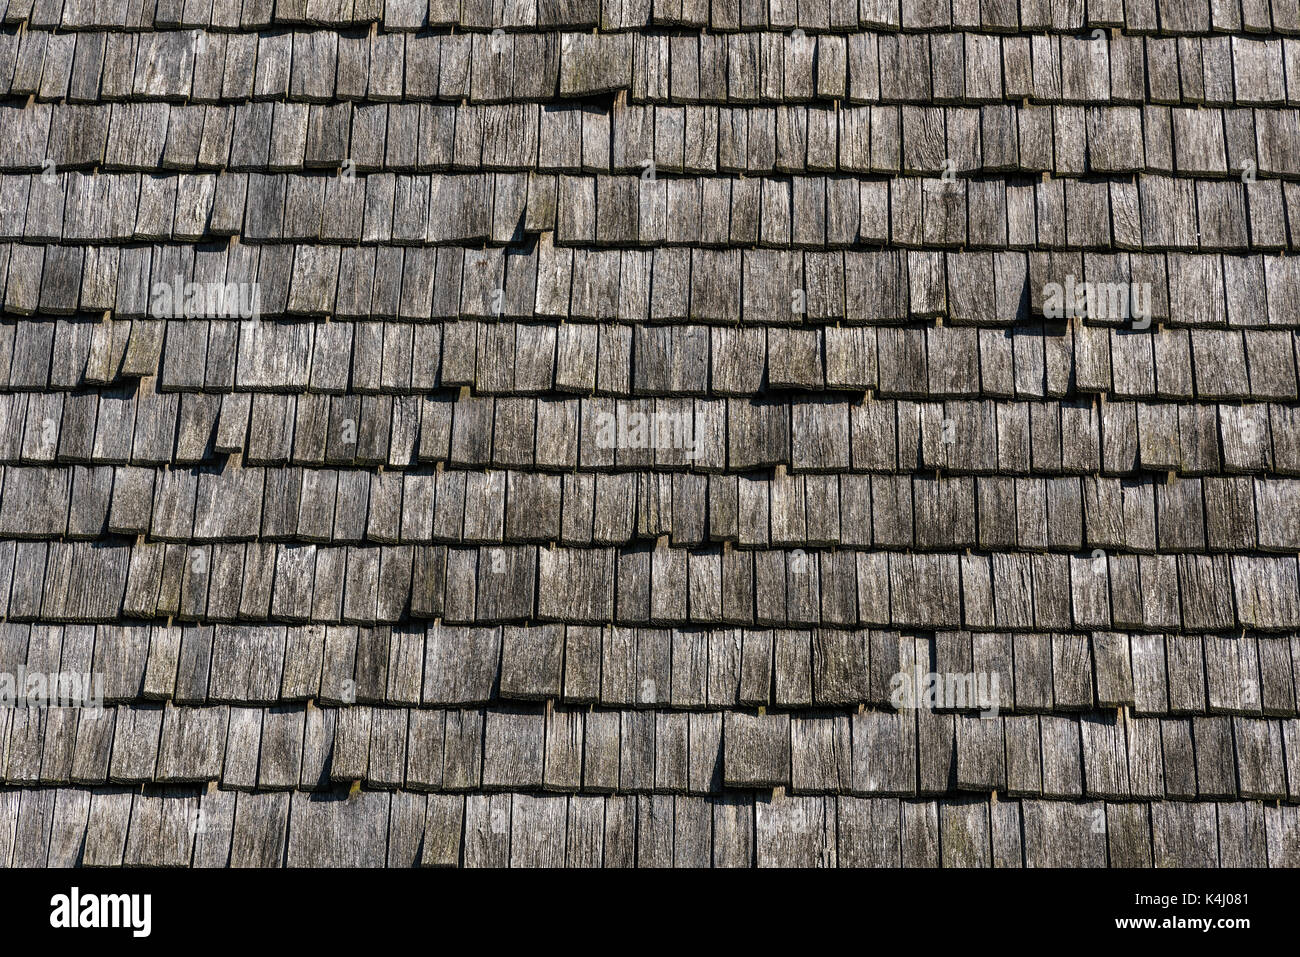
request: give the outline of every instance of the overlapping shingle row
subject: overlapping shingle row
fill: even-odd
[[[483,626],[413,623],[383,626],[266,623],[252,624],[7,624],[3,632],[4,663],[11,673],[23,665],[32,673],[92,664],[104,676],[103,699],[109,706],[303,706],[309,701],[320,707],[497,708],[525,702],[562,707],[710,712],[715,719],[738,707],[765,707],[787,719],[847,717],[834,711],[848,704],[888,710],[901,690],[894,675],[920,666],[919,676],[961,674],[974,666],[998,676],[1000,716],[1063,715],[1114,725],[1146,718],[1219,717],[1281,718],[1284,734],[1293,735],[1300,685],[1300,648],[1293,634],[1193,635],[1179,633],[938,631],[924,637],[882,629],[659,628],[561,624]],[[991,681],[966,687],[964,702],[945,697],[946,680],[923,724],[938,715],[974,720]],[[1125,715],[1100,715],[1098,709],[1128,708]],[[191,713],[163,714],[168,723]],[[806,708],[824,709],[814,716],[797,713]],[[412,712],[415,725],[430,717]],[[67,743],[50,739],[51,750]]]
[[[0,93],[76,103],[282,101],[290,115],[303,113],[292,105],[347,100],[379,102],[457,100],[481,103],[545,102],[555,97],[580,97],[626,89],[631,103],[866,103],[993,103],[1027,98],[1036,103],[1277,106],[1296,105],[1300,36],[1256,39],[1244,36],[1145,37],[1120,33],[1011,36],[959,28],[926,34],[864,29],[843,36],[767,27],[761,31],[729,34],[503,32],[431,33],[372,32],[341,35],[330,29],[225,33],[176,30],[113,33],[25,31],[0,40]],[[124,116],[164,112],[123,107]]]
[[[477,0],[216,0],[212,3],[134,0],[124,6],[105,0],[8,0],[0,22],[70,30],[120,30],[200,28],[212,33],[285,25],[319,24],[339,28],[376,23],[387,33],[456,26],[468,31],[538,27],[549,31],[567,27],[598,28],[605,32],[659,25],[726,32],[767,27],[853,32],[861,27],[927,31],[951,26],[1033,34],[1074,31],[1086,27],[1121,27],[1129,34],[1275,33],[1289,35],[1300,33],[1300,13],[1286,0],[1254,0],[1240,5],[1196,0],[1106,0],[1089,4],[1043,0],[966,0],[937,4],[916,0],[829,0],[798,3],[785,0],[541,0],[535,3]]]
[[[794,867],[1153,867],[1294,867],[1295,806],[1253,802],[1173,802],[1129,803],[962,799],[918,800],[845,796],[739,796],[716,799],[690,795],[434,794],[361,790],[350,794],[164,787],[144,794],[124,787],[34,789],[4,792],[5,862],[20,867],[59,866],[332,867]]]
[[[158,543],[132,545],[103,540],[96,542],[2,542],[8,615],[15,620],[110,621],[125,617],[225,620],[258,618],[385,623],[413,617],[460,623],[538,620],[692,625],[731,622],[783,625],[895,625],[919,628],[1124,628],[1221,632],[1242,629],[1285,631],[1300,623],[1296,557],[1269,555],[1134,555],[980,552],[961,555],[854,550],[740,550],[654,546],[574,548],[519,545],[481,546],[290,546],[268,542],[207,546]]]
[[[256,540],[329,544],[532,543],[578,546],[654,542],[663,535],[675,546],[729,545],[740,549],[807,545],[928,551],[967,548],[1067,552],[1118,547],[1136,553],[1259,551],[1286,555],[1300,547],[1295,501],[1296,479],[1255,476],[1189,478],[1168,484],[1150,478],[1040,477],[813,473],[775,477],[652,473],[643,471],[549,474],[523,470],[361,470],[246,466],[234,473],[125,466],[80,467],[10,466],[0,501],[0,534],[20,538],[148,535],[156,541],[199,544]]]

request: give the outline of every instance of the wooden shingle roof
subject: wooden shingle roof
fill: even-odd
[[[721,0],[215,0],[0,0],[0,673],[97,675],[104,708],[0,708],[0,866],[1300,866],[1300,10],[1295,1]],[[898,698],[927,675],[938,675],[935,700]]]

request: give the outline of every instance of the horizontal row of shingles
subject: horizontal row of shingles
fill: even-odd
[[[1296,398],[1295,334],[1282,330],[1171,329],[1129,330],[1070,323],[1026,323],[1008,330],[958,326],[784,328],[456,321],[413,324],[405,322],[258,323],[204,319],[78,321],[60,318],[0,324],[0,387],[5,391],[47,390],[54,394],[37,397],[9,396],[6,416],[20,428],[27,403],[91,402],[85,392],[61,401],[60,392],[148,381],[156,393],[287,392],[330,395],[422,392],[428,400],[453,398],[433,391],[468,387],[478,396],[547,395],[542,401],[571,403],[573,395],[655,396],[671,404],[675,397],[752,396],[779,390],[869,394],[873,397],[1069,399],[1076,405],[1099,393],[1114,398],[1284,400]],[[21,453],[36,462],[55,455],[46,439]],[[0,440],[0,459],[12,460],[19,439]],[[235,447],[222,443],[217,451],[244,449],[241,435]]]
[[[693,325],[638,326],[605,333],[601,325],[450,322],[423,324],[374,322],[262,326],[219,320],[172,319],[163,340],[156,387],[159,392],[287,391],[336,393],[421,392],[466,386],[479,395],[542,394],[555,401],[571,394],[610,393],[661,397],[754,395],[769,390],[870,392],[874,396],[1076,398],[1098,393],[1117,398],[1296,400],[1296,334],[1284,330],[1182,329],[1121,330],[1080,324],[1021,325],[1012,330],[941,325],[909,328],[828,326],[822,329],[704,327]],[[22,320],[0,330],[0,367],[6,352],[14,358],[1,379],[9,389],[75,389],[103,385],[88,377],[103,366],[93,358],[98,324]],[[111,382],[126,376],[115,349],[110,358]],[[601,350],[625,345],[630,333],[630,349],[602,362]]]
[[[178,705],[226,704],[271,706],[308,701],[333,706],[363,704],[444,708],[531,701],[637,709],[710,710],[772,707],[784,710],[923,707],[938,712],[1074,713],[1123,707],[1143,716],[1227,714],[1290,718],[1300,703],[1300,637],[1259,635],[1057,634],[948,631],[917,635],[877,630],[652,629],[557,624],[492,627],[411,624],[375,627],[324,625],[30,625],[7,622],[0,631],[0,662],[5,674],[62,675],[67,683],[76,678],[108,703],[170,701]],[[63,702],[85,702],[70,685]],[[9,697],[25,698],[31,688],[24,682]],[[934,697],[926,686],[930,675],[938,676]]]
[[[1132,181],[957,179],[911,177],[863,180],[840,176],[656,178],[504,174],[373,174],[361,179],[292,174],[181,174],[159,178],[120,173],[94,177],[74,173],[44,182],[39,174],[0,176],[0,239],[27,240],[10,269],[26,298],[11,289],[7,309],[73,311],[85,244],[182,242],[204,244],[185,256],[225,266],[228,236],[251,244],[328,242],[323,250],[308,245],[297,254],[323,276],[291,309],[329,309],[342,251],[374,261],[379,243],[400,274],[401,246],[416,266],[433,271],[434,245],[456,255],[454,244],[510,244],[524,265],[535,260],[533,233],[562,256],[568,246],[629,247],[704,246],[720,270],[740,271],[741,254],[723,255],[716,247],[835,249],[856,245],[990,249],[1091,250],[1279,250],[1300,247],[1300,184],[1272,181],[1192,180],[1145,174]],[[46,291],[38,304],[41,241],[69,243],[55,254],[65,288]],[[473,254],[488,267],[509,254],[497,249]],[[117,251],[102,249],[93,260],[106,272]],[[401,303],[403,310],[429,308],[427,289],[422,302]],[[529,288],[511,289],[511,310]],[[251,266],[252,249],[231,251]],[[826,272],[838,257],[822,256]]]
[[[261,103],[237,107],[159,106],[147,132],[141,133],[141,106],[0,106],[0,127],[7,133],[3,169],[42,173],[30,187],[6,183],[6,205],[34,206],[47,221],[67,189],[88,190],[101,184],[59,176],[62,169],[174,171],[318,169],[354,175],[384,170],[526,170],[587,172],[692,173],[852,172],[883,174],[1055,173],[1069,177],[1150,172],[1216,176],[1247,174],[1295,176],[1296,111],[1096,107],[859,107],[836,110],[819,108],[589,107],[402,105],[367,107]],[[246,177],[241,176],[219,189],[214,230],[230,232],[239,225]],[[141,197],[138,176],[119,183],[115,210],[101,228],[128,234],[135,221],[120,223]],[[212,205],[212,183],[204,177],[179,180],[185,207]],[[354,202],[351,178],[330,184],[336,202]],[[294,190],[306,202],[318,180]],[[520,188],[503,178],[506,196]]]
[[[468,548],[436,546],[277,547],[268,543],[214,548],[211,560],[187,545],[143,544],[131,548],[70,543],[17,543],[9,613],[13,618],[101,621],[118,615],[226,620],[275,617],[303,621],[396,622],[408,614],[460,623],[534,620],[672,624],[738,622],[783,625],[874,625],[1030,629],[1079,627],[1204,631],[1253,627],[1269,631],[1293,629],[1300,623],[1296,558],[1270,556],[1050,554],[1007,553],[952,555],[822,550],[813,562],[805,552],[654,548],[554,549],[509,545]],[[102,572],[95,590],[72,588],[67,577]],[[39,561],[49,547],[48,566]]]
[[[153,104],[0,106],[0,129],[5,136],[0,169],[42,173],[35,193],[45,197],[61,169],[175,171],[316,169],[351,174],[388,170],[519,170],[658,173],[850,172],[888,174],[1053,173],[1068,177],[1151,172],[1217,176],[1237,175],[1296,178],[1297,110],[1187,109],[1152,106],[817,107],[587,106],[382,104],[325,106],[266,102],[229,107]],[[333,184],[344,202],[350,179]],[[205,181],[183,180],[192,192]]]
[[[1085,36],[1005,36],[961,32],[907,35],[858,31],[848,36],[767,33],[679,35],[628,34],[492,33],[408,36],[398,33],[345,36],[325,31],[227,35],[194,31],[151,33],[0,33],[0,97],[36,97],[41,100],[208,102],[287,99],[293,102],[463,100],[477,103],[539,101],[627,91],[632,102],[786,103],[846,99],[850,102],[981,103],[1023,100],[1096,104],[1106,102],[1273,106],[1300,101],[1300,38]]]
[[[0,791],[0,860],[5,866],[336,867],[953,867],[1296,867],[1300,840],[1300,808],[1255,802],[1075,802],[968,798],[922,801],[887,798],[730,794],[713,798],[682,795],[430,794],[400,791],[248,792],[171,788],[47,788]]]
[[[2,449],[4,462],[148,465],[222,463],[216,456],[239,453],[248,466],[293,463],[410,468],[439,461],[458,468],[536,468],[544,471],[685,470],[696,472],[744,471],[784,466],[798,472],[943,470],[951,473],[1074,474],[1093,471],[1122,476],[1147,471],[1200,475],[1269,471],[1290,476],[1300,471],[1294,405],[1263,403],[1228,405],[1106,401],[1093,398],[1040,402],[975,400],[917,402],[850,395],[697,399],[534,398],[523,396],[252,394],[156,393],[149,377],[137,388],[103,392],[0,393],[0,411],[10,428]]]
[[[411,321],[460,317],[495,320],[524,318],[593,320],[602,323],[741,322],[784,326],[847,322],[853,326],[945,318],[957,324],[1004,325],[1029,322],[1034,314],[1146,328],[1152,320],[1177,326],[1300,326],[1300,306],[1288,292],[1300,274],[1295,256],[1240,256],[1198,253],[967,252],[893,249],[824,251],[666,247],[649,251],[557,247],[547,234],[524,248],[272,245],[95,247],[0,244],[0,278],[5,312],[21,316],[107,313],[116,319],[213,318],[254,320],[253,332],[287,341],[312,337],[311,328],[257,324],[262,317],[400,318]],[[128,344],[125,329],[82,322],[65,328],[65,333],[86,332],[97,360],[106,366],[125,355],[123,375],[153,375],[165,326],[157,321],[134,324]],[[33,342],[48,341],[52,333],[24,323]],[[118,369],[96,368],[94,381],[111,382]],[[233,339],[235,322],[217,326]],[[629,327],[617,325],[617,336],[630,337]]]
[[[333,322],[317,326],[241,326],[233,320],[170,320],[160,342],[151,334],[147,358],[130,349],[132,325],[122,320],[99,323],[61,320],[0,325],[0,380],[5,390],[68,390],[98,387],[156,373],[157,392],[423,393],[465,386],[480,395],[543,394],[555,402],[575,394],[686,396],[749,396],[772,390],[869,392],[874,396],[1066,398],[1098,393],[1115,398],[1296,399],[1296,363],[1293,334],[1280,330],[1191,330],[1160,328],[1132,332],[1080,325],[1023,325],[1010,330],[939,326],[924,328],[828,327],[821,329],[699,327],[687,325],[630,327],[575,324]],[[38,461],[54,451],[37,445],[24,454]],[[11,404],[9,420],[21,421],[22,410]]]
[[[1262,481],[1245,478],[1189,479],[1172,484],[1101,479],[915,478],[907,476],[811,475],[778,480],[627,473],[561,477],[517,472],[368,473],[307,470],[286,476],[251,468],[226,475],[206,473],[180,481],[154,478],[150,470],[77,468],[61,476],[11,469],[0,521],[5,535],[63,534],[72,539],[144,533],[159,541],[202,543],[256,540],[282,542],[402,544],[556,542],[567,545],[618,544],[666,535],[677,545],[727,541],[744,548],[794,545],[932,549],[966,547],[1069,551],[1110,547],[1138,553],[1239,549],[1287,552],[1300,548],[1293,480]],[[296,520],[276,510],[288,487],[301,481]],[[47,490],[52,502],[32,505],[32,489]],[[70,518],[58,518],[71,503]]]
[[[1300,800],[1300,777],[1293,772],[1300,747],[1300,721],[1218,716],[1185,719],[1129,718],[1122,712],[1091,716],[940,714],[926,710],[814,716],[728,712],[582,711],[526,709],[459,711],[354,706],[320,709],[311,706],[279,708],[122,706],[100,710],[5,709],[3,780],[10,785],[208,783],[239,790],[315,790],[337,781],[359,781],[368,786],[426,791],[532,790],[614,792],[719,793],[725,788],[789,787],[794,793],[938,795],[964,791],[1065,799],[1227,799]]]
[[[532,621],[672,625],[734,623],[996,629],[1122,628],[1202,632],[1241,628],[1282,631],[1300,626],[1300,591],[1295,557],[1263,555],[1130,555],[993,552],[961,555],[880,551],[818,551],[815,561],[804,551],[670,548],[667,544],[618,548],[553,548],[529,546],[277,546],[273,543],[227,544],[200,548],[183,544],[21,541],[0,548],[8,618],[100,622],[129,617],[222,621],[267,619],[371,624],[399,622],[409,615],[465,624]]]
[[[919,403],[893,399],[661,399],[623,400],[608,398],[552,400],[521,397],[247,394],[214,395],[116,390],[104,393],[0,394],[0,411],[9,427],[3,458],[8,463],[66,462],[75,464],[202,465],[226,469],[225,455],[241,454],[232,467],[293,464],[409,468],[440,462],[458,469],[519,468],[583,473],[651,469],[658,471],[743,472],[783,466],[796,472],[911,472],[921,469],[966,474],[1060,475],[1099,471],[1114,477],[1154,471],[1193,476],[1268,472],[1295,476],[1300,470],[1294,405],[1186,405],[1113,401],[1005,402],[958,400]],[[590,494],[591,475],[575,478],[574,494]],[[50,482],[66,485],[70,472]]]
[[[202,544],[241,541],[332,544],[555,543],[574,546],[620,544],[666,536],[680,546],[727,542],[743,547],[839,546],[929,550],[1013,548],[1073,552],[1098,548],[1134,553],[1224,551],[1300,551],[1300,483],[1293,479],[1234,477],[1128,481],[1094,477],[1033,478],[842,474],[731,476],[634,472],[559,475],[516,471],[376,471],[249,467],[189,472],[122,466],[52,468],[9,466],[4,472],[0,536],[94,539],[109,535],[146,535],[156,541]]]
[[[911,31],[971,28],[1010,32],[1033,31],[1073,32],[1085,27],[1122,27],[1129,32],[1180,35],[1212,32],[1300,33],[1300,15],[1287,0],[1192,0],[1107,0],[1091,3],[1053,3],[1048,0],[1001,0],[981,3],[974,0],[819,0],[813,3],[776,0],[511,0],[318,0],[223,0],[195,5],[184,0],[133,0],[128,4],[91,0],[9,0],[0,6],[0,22],[69,30],[210,28],[227,31],[257,29],[270,26],[326,25],[341,28],[378,24],[385,32],[456,26],[468,30],[551,28],[639,29],[648,26],[711,28],[714,32],[798,28],[810,31],[844,32],[866,27]]]

